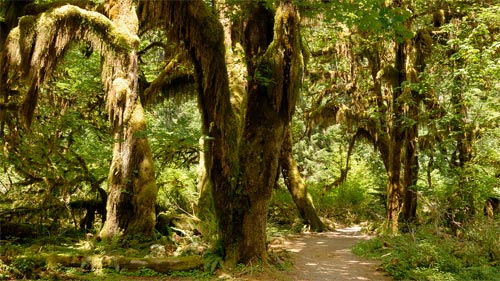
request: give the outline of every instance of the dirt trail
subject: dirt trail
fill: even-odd
[[[331,232],[321,233],[312,233],[289,237],[282,244],[276,247],[287,249],[293,258],[294,270],[288,274],[291,280],[365,280],[392,280],[376,270],[377,262],[375,261],[364,259],[353,254],[350,249],[354,245],[363,240],[369,239],[369,236],[361,234],[359,227],[348,227]]]

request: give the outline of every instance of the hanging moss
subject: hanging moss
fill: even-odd
[[[270,82],[268,87],[268,94],[273,103],[273,108],[278,112],[282,111],[290,118],[295,106],[301,84],[301,80],[296,78],[302,77],[304,65],[304,59],[302,55],[302,44],[300,36],[300,19],[295,7],[290,3],[285,1],[280,3],[279,7],[276,12],[274,28],[274,39],[268,48],[264,56],[264,63],[261,64],[260,70],[265,72],[269,65],[271,73]]]
[[[137,36],[133,36],[116,28],[114,24],[102,14],[85,10],[71,5],[67,5],[36,16],[26,16],[21,18],[18,26],[11,31],[6,43],[9,70],[13,72],[16,67],[23,77],[31,80],[32,86],[28,94],[33,96],[25,98],[25,104],[22,112],[26,120],[26,125],[30,124],[37,98],[37,92],[40,85],[48,79],[72,42],[78,40],[84,41],[91,45],[93,49],[97,50],[106,55],[116,55],[128,53],[138,46],[139,40]]]
[[[152,157],[148,141],[142,133],[146,128],[142,107],[137,94],[138,74],[136,49],[139,43],[137,35],[138,24],[134,6],[135,0],[109,1],[109,18],[99,13],[88,11],[69,5],[51,10],[36,17],[28,16],[22,18],[18,27],[13,30],[7,40],[7,50],[9,70],[22,76],[29,81],[30,89],[27,94],[22,109],[28,127],[35,108],[40,85],[48,79],[70,45],[74,41],[84,41],[103,55],[102,79],[107,95],[107,107],[113,135],[115,139],[112,161],[109,176],[109,198],[107,206],[107,220],[101,233],[102,238],[110,238],[121,234],[140,234],[152,237],[155,222],[154,209],[157,194]]]

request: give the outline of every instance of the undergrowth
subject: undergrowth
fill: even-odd
[[[367,241],[362,242],[355,246],[353,250],[356,254],[367,257],[380,259],[382,261],[381,268],[397,280],[500,280],[500,232],[498,232],[500,221],[486,223],[482,222],[463,230],[463,234],[459,237],[453,236],[441,231],[433,226],[419,226],[414,232],[393,236],[379,236]]]

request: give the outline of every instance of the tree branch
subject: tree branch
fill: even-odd
[[[71,5],[67,5],[36,16],[25,16],[19,21],[19,25],[10,32],[6,45],[8,61],[6,68],[15,71],[11,66],[16,66],[24,76],[31,78],[31,86],[30,97],[26,98],[26,103],[23,107],[23,114],[25,118],[25,123],[29,128],[37,100],[38,88],[52,73],[58,62],[64,55],[71,42],[79,40],[89,43],[94,49],[99,51],[103,54],[112,56],[127,52],[137,47],[139,43],[139,38],[119,29],[106,17],[100,13],[89,11]]]
[[[157,47],[159,47],[165,50],[167,47],[164,43],[160,42],[154,42],[152,43],[144,48],[145,49],[140,50],[137,55],[140,56],[141,56],[151,49]]]

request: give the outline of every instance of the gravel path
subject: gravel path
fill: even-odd
[[[294,268],[291,272],[287,273],[291,280],[366,280],[393,280],[376,270],[377,265],[376,261],[364,259],[353,254],[350,249],[354,245],[363,240],[369,239],[369,236],[362,234],[359,227],[349,227],[330,232],[305,234],[298,236],[288,237],[282,244],[276,247],[285,249],[290,252],[293,259]]]

